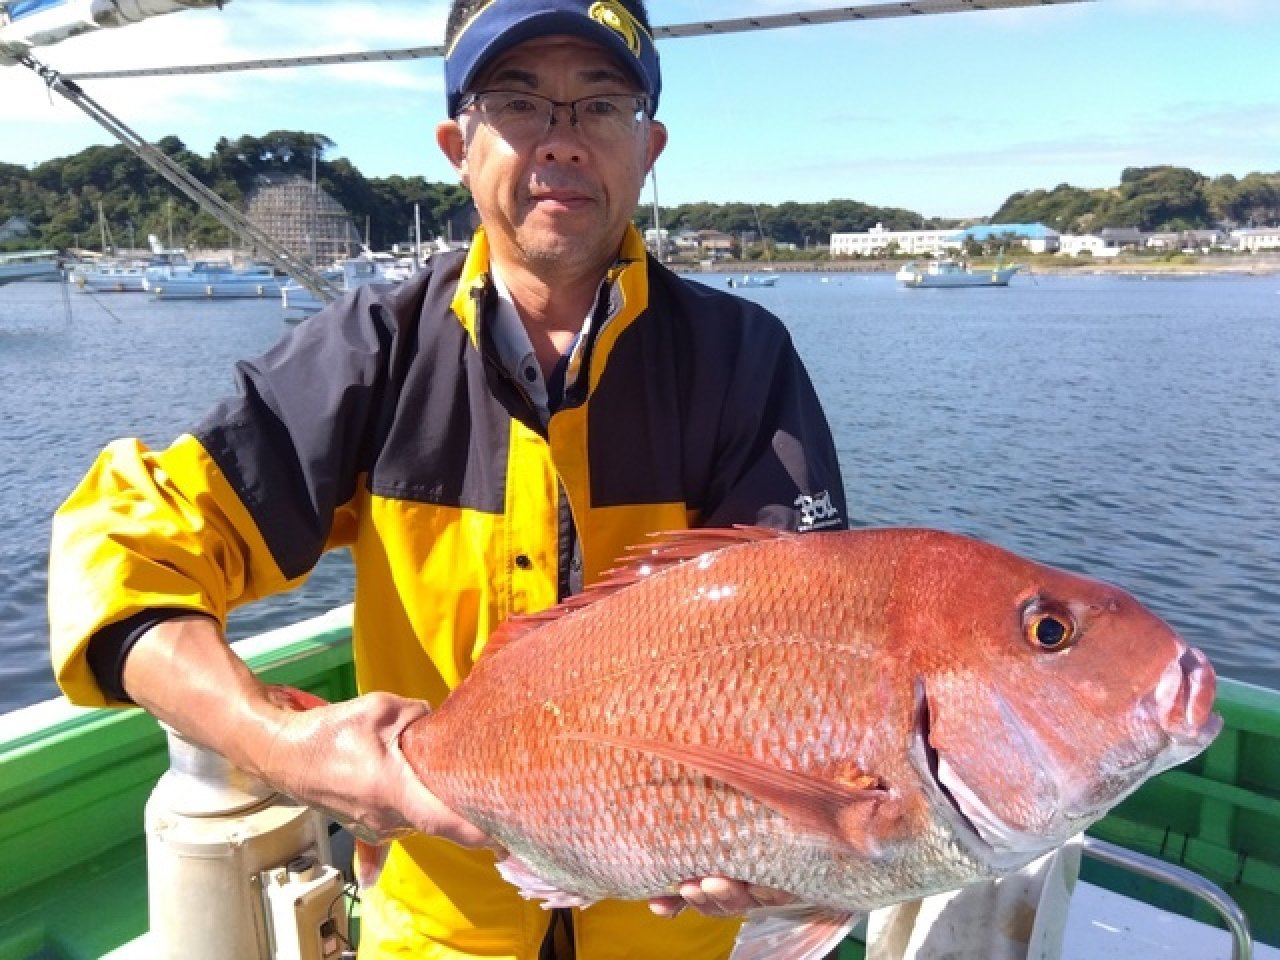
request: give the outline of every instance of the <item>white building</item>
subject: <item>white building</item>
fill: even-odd
[[[941,254],[961,246],[960,238],[956,230],[929,230],[895,231],[885,229],[881,222],[868,231],[855,233],[832,233],[830,243],[830,253],[831,257],[848,256],[875,256],[885,253],[894,243],[898,252],[910,255]]]
[[[1112,238],[1096,234],[1075,235],[1069,234],[1062,234],[1059,238],[1058,255],[1071,256],[1087,253],[1096,258],[1113,258],[1119,255],[1125,249],[1125,245]]]
[[[1232,242],[1239,251],[1255,252],[1266,250],[1280,250],[1280,227],[1265,227],[1263,228],[1243,228],[1232,231],[1231,236]]]
[[[1062,234],[1059,239],[1058,255],[1075,256],[1085,253],[1098,257],[1116,256],[1119,252],[1119,247],[1108,247],[1107,243],[1101,236],[1094,234],[1077,235],[1069,234]]]

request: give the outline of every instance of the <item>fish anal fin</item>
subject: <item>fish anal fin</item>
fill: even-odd
[[[730,956],[730,960],[822,960],[844,940],[862,915],[831,910],[804,904],[797,904],[785,907],[762,909],[749,912]]]
[[[588,606],[643,579],[683,563],[738,544],[797,536],[794,532],[758,526],[737,526],[732,528],[697,528],[653,533],[648,541],[628,547],[619,559],[618,565],[605,571],[599,580],[580,593],[542,611],[514,616],[505,621],[491,634],[481,654],[487,657],[516,642],[523,636],[570,613]]]
[[[704,745],[685,745],[645,739],[588,733],[561,736],[640,752],[670,760],[731,787],[767,806],[802,828],[825,837],[837,846],[868,859],[880,856],[880,845],[870,831],[877,809],[893,796],[876,778],[858,773],[855,783],[843,782],[847,778],[829,779],[801,772],[790,771],[744,756]]]
[[[527,899],[540,901],[544,910],[565,907],[587,907],[598,901],[563,890],[545,879],[517,857],[510,854],[495,865],[502,877],[518,889],[521,896]]]

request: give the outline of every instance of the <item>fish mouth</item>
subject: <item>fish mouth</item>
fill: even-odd
[[[1216,675],[1213,667],[1201,651],[1188,646],[1167,666],[1150,699],[1150,705],[1160,726],[1168,736],[1179,753],[1189,750],[1198,752],[1210,743],[1221,729],[1224,720],[1211,710],[1216,694]]]
[[[1164,744],[1159,750],[1126,764],[1118,762],[1111,772],[1133,782],[1120,797],[1133,793],[1145,779],[1185,762],[1204,751],[1220,733],[1224,725],[1223,717],[1212,710],[1216,694],[1216,674],[1209,660],[1196,647],[1180,646],[1178,653],[1167,665],[1155,687],[1140,703],[1139,714]]]
[[[949,826],[958,843],[974,858],[998,870],[1016,869],[1045,852],[1044,844],[1008,828],[964,782],[930,742],[931,720],[929,701],[923,680],[915,682],[910,757],[921,778],[924,791],[932,806]]]

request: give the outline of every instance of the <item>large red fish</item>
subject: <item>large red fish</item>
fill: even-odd
[[[650,548],[605,584],[545,614],[513,621],[496,634],[470,676],[435,713],[408,728],[401,740],[408,758],[440,798],[511,851],[500,869],[527,894],[558,905],[668,894],[683,878],[719,874],[794,893],[802,904],[748,917],[733,958],[816,956],[840,940],[860,914],[872,908],[949,889],[1018,868],[1083,830],[1147,778],[1201,752],[1222,726],[1212,712],[1215,674],[1204,656],[1122,590],[1028,561],[989,544],[937,531],[897,529],[796,535],[753,528],[680,533]]]

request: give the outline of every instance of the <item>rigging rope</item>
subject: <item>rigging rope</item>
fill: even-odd
[[[17,61],[39,75],[50,90],[59,94],[90,116],[156,172],[226,227],[256,246],[278,267],[325,303],[334,300],[342,292],[333,283],[282,245],[164,153],[151,145],[86,94],[75,82],[27,55],[21,55]]]
[[[825,25],[845,22],[939,14],[1091,2],[1096,0],[899,0],[889,3],[874,3],[754,17],[696,22],[655,27],[653,35],[658,39],[686,38],[803,26]],[[260,59],[222,63],[77,73],[66,75],[70,80],[113,79],[220,73],[336,64],[369,63],[442,57],[445,51],[443,44],[383,50]]]

